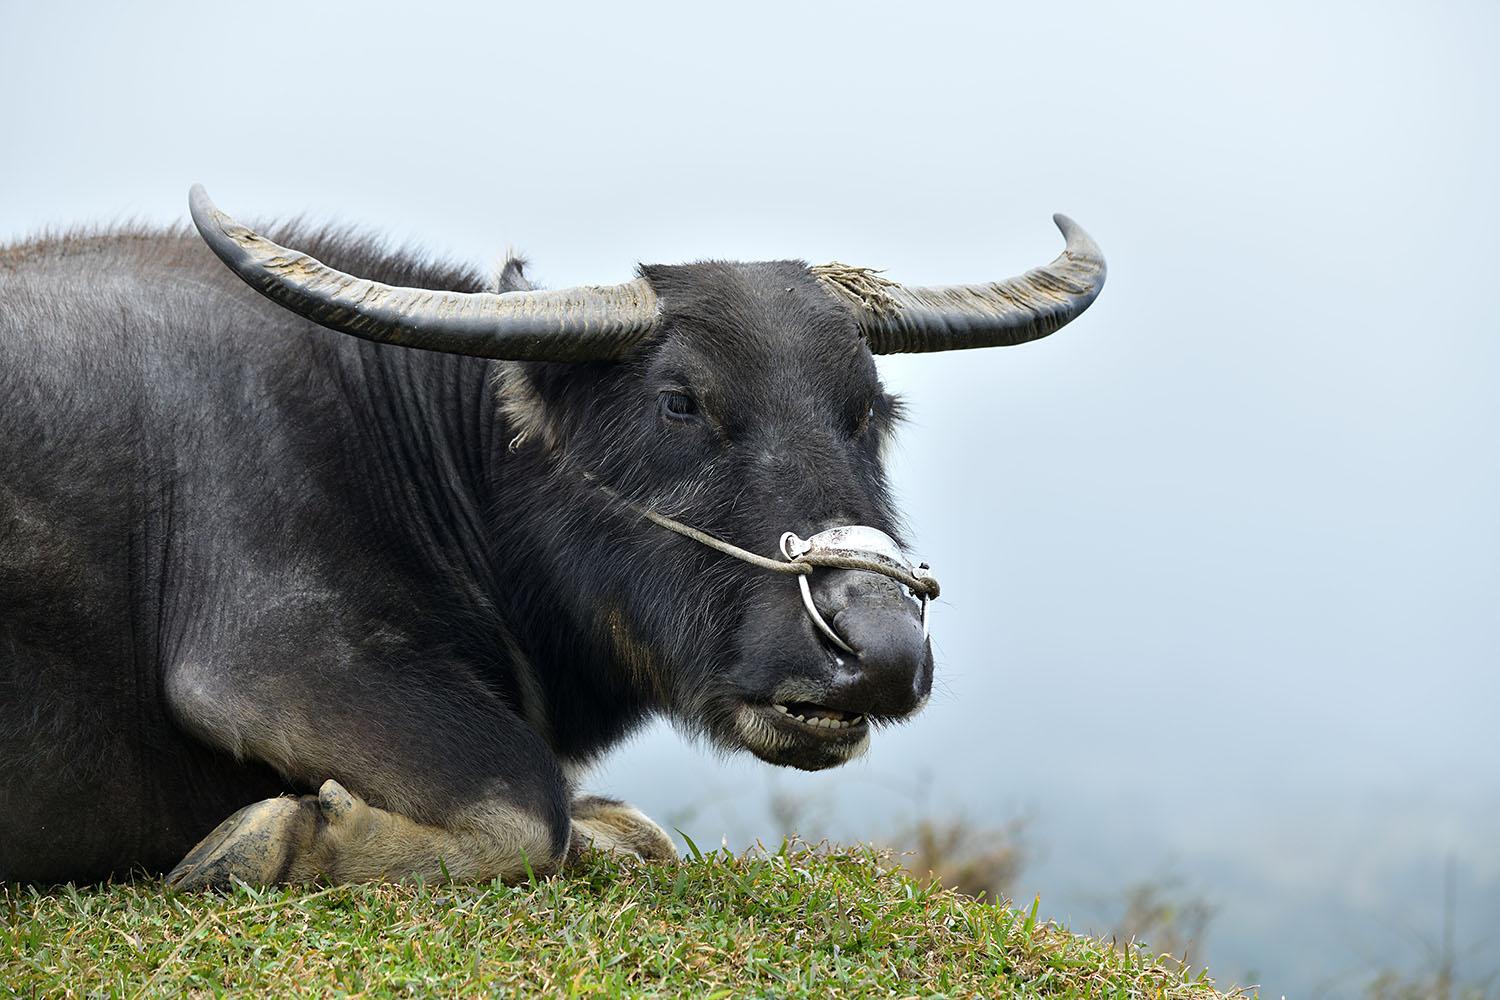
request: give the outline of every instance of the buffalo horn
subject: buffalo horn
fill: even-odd
[[[879,354],[925,352],[1014,345],[1047,336],[1081,314],[1095,299],[1105,283],[1106,267],[1101,251],[1085,231],[1069,218],[1059,213],[1053,218],[1066,240],[1065,250],[1049,264],[1000,282],[936,287],[908,287],[890,282],[867,269],[830,265],[813,269],[852,309],[873,353]]]
[[[583,287],[561,290],[469,293],[392,286],[342,273],[301,252],[282,247],[239,224],[217,209],[201,185],[195,185],[190,192],[190,213],[200,234],[222,261],[252,287],[289,310],[336,331],[381,343],[497,359],[551,361],[603,361],[617,359],[657,328],[659,313],[656,295],[644,278],[609,287]]]

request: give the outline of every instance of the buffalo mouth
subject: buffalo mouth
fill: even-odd
[[[817,770],[837,766],[863,753],[868,748],[871,725],[867,716],[805,701],[758,703],[744,702],[739,705],[735,720],[739,740],[745,748],[769,763],[809,770]]]
[[[784,721],[818,734],[836,734],[851,730],[865,728],[867,724],[865,716],[809,702],[792,701],[785,703],[772,703],[770,707],[784,717]]]

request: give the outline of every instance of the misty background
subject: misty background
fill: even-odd
[[[933,616],[939,685],[928,711],[903,729],[878,733],[865,760],[809,776],[716,757],[658,726],[612,756],[590,780],[708,844],[780,839],[773,798],[794,796],[832,836],[876,839],[927,813],[998,825],[1025,815],[1030,856],[1010,892],[1079,930],[1108,929],[1127,885],[1171,877],[1218,908],[1202,957],[1221,984],[1259,982],[1266,996],[1357,996],[1376,967],[1431,964],[1451,865],[1454,942],[1469,981],[1500,973],[1500,453],[1500,315],[1496,177],[1500,175],[1500,8],[1492,3],[1026,4],[453,5],[40,4],[0,1],[0,240],[76,223],[181,222],[195,180],[235,217],[349,222],[449,258],[486,263],[517,247],[545,285],[626,281],[636,262],[797,257],[883,267],[898,281],[937,284],[1002,278],[1051,259],[1063,245],[1048,216],[1068,212],[1104,247],[1111,278],[1096,306],[1060,334],[1021,348],[882,359],[882,376],[911,406],[891,470],[919,551],[944,582]]]

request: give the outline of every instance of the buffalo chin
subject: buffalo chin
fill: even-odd
[[[756,756],[769,763],[811,771],[826,769],[840,765],[863,754],[869,747],[869,724],[866,720],[839,730],[820,729],[795,720],[771,705],[743,703],[736,708],[734,723],[740,744]]]

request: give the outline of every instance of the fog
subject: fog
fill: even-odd
[[[804,776],[713,754],[658,726],[610,758],[590,782],[675,822],[701,844],[782,836],[766,806],[773,791],[807,796],[830,834],[878,838],[924,810],[992,823],[1027,814],[1034,857],[1012,892],[1080,928],[1108,926],[1124,885],[1173,872],[1218,906],[1206,954],[1220,982],[1262,982],[1267,996],[1352,996],[1375,964],[1420,965],[1437,930],[1444,859],[1453,858],[1459,945],[1482,942],[1500,917],[1500,448],[1500,305],[1496,304],[1500,9],[1491,4],[956,4],[491,6],[33,5],[0,1],[0,239],[79,222],[180,221],[194,180],[239,218],[306,217],[354,223],[453,258],[487,263],[518,247],[546,285],[626,280],[636,262],[797,257],[871,264],[918,285],[999,278],[1049,260],[1062,246],[1048,216],[1064,210],[1090,230],[1110,261],[1109,286],[1086,316],[1051,338],[1019,348],[882,360],[882,376],[910,405],[891,472],[918,547],[944,583],[932,617],[940,674],[932,705],[907,727],[878,733],[868,757],[839,771]],[[1480,949],[1462,971],[1477,978],[1500,962]]]

